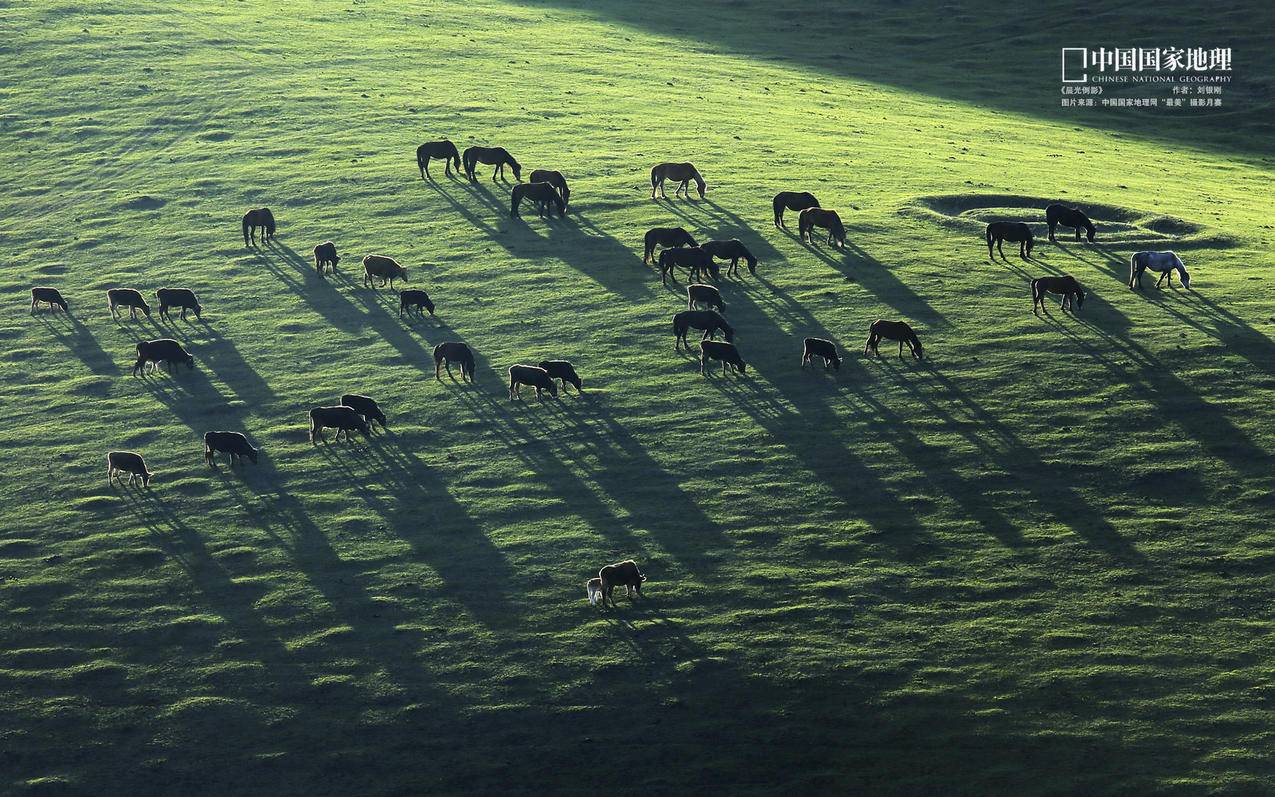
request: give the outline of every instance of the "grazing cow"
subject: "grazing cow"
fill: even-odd
[[[602,598],[602,583],[600,578],[596,577],[586,580],[586,591],[589,602],[591,606],[596,606]]]
[[[238,432],[224,431],[209,431],[204,434],[204,460],[211,466],[215,466],[215,453],[227,453],[232,468],[237,460],[242,464],[243,458],[247,457],[253,464],[257,464],[258,460],[259,449],[252,447],[244,434]]]
[[[725,376],[729,367],[742,374],[746,373],[747,365],[733,343],[723,342],[712,340],[703,340],[700,344],[701,353],[700,360],[700,373],[705,375],[705,367],[708,360],[714,360],[723,362],[722,372]]]
[[[727,271],[728,276],[738,275],[738,264],[740,259],[745,259],[750,274],[756,274],[757,259],[737,238],[728,240],[718,240],[705,242],[701,247],[712,258],[731,261]]]
[[[459,153],[454,143],[449,140],[441,140],[420,145],[416,152],[418,165],[423,181],[429,173],[429,160],[434,159],[443,159],[445,164],[445,175],[450,177],[453,162],[459,173],[461,166],[461,162]]]
[[[547,170],[539,169],[533,171],[529,177],[529,182],[547,182],[555,188],[559,193],[563,201],[564,206],[569,205],[570,191],[567,182],[561,172],[554,170]]]
[[[69,312],[67,303],[60,293],[58,289],[50,287],[33,287],[31,290],[31,313],[34,314],[39,303],[47,303],[50,307],[57,306],[61,308],[63,312]]]
[[[655,200],[657,187],[661,198],[667,198],[664,192],[664,184],[667,179],[680,184],[675,191],[675,197],[680,193],[685,192],[685,196],[689,199],[688,183],[693,180],[696,184],[699,195],[702,200],[705,196],[706,190],[706,183],[694,165],[688,162],[682,163],[662,163],[652,168],[651,175],[652,191],[651,198]]]
[[[825,339],[806,337],[803,342],[803,353],[801,361],[802,369],[808,364],[813,364],[813,358],[818,357],[823,360],[825,369],[831,367],[835,370],[839,370],[842,360],[833,342]]]
[[[449,376],[454,380],[454,376],[450,368],[452,362],[459,363],[462,374],[462,380],[474,381],[475,371],[475,361],[473,353],[465,342],[451,341],[438,344],[433,351],[434,360],[436,365],[436,378],[441,381],[440,368],[445,366]]]
[[[387,427],[386,417],[376,401],[369,397],[358,394],[343,394],[340,400],[340,405],[350,407],[363,416],[368,423],[370,430],[374,431],[374,424],[379,423],[384,431]]]
[[[725,304],[721,297],[719,290],[715,287],[710,285],[693,283],[687,285],[688,310],[695,309],[697,305],[703,304],[722,313],[725,313]]]
[[[803,209],[799,216],[799,240],[813,243],[812,231],[816,227],[828,230],[827,245],[835,245],[839,248],[844,248],[846,235],[844,226],[837,211],[815,207]]]
[[[275,238],[276,224],[274,216],[269,208],[250,209],[242,218],[242,231],[245,246],[256,245],[256,232],[259,227],[262,231],[261,238],[263,243]]]
[[[197,318],[201,318],[202,307],[193,291],[183,288],[161,288],[154,292],[159,302],[159,315],[161,319],[169,317],[170,308],[181,308],[180,318],[185,321],[187,310],[193,311]]]
[[[517,181],[521,182],[521,166],[504,147],[486,147],[472,146],[465,150],[462,157],[464,169],[472,183],[477,183],[476,167],[478,163],[496,166],[493,172],[492,181],[496,182],[497,175],[504,180],[504,168],[506,164],[510,166]]]
[[[1092,222],[1084,212],[1077,208],[1070,208],[1058,203],[1047,205],[1046,212],[1046,218],[1048,226],[1048,237],[1051,242],[1055,242],[1055,231],[1057,226],[1074,228],[1076,241],[1080,242],[1081,228],[1087,232],[1087,240],[1092,243],[1095,239],[1096,231]]]
[[[1130,273],[1128,284],[1131,288],[1142,289],[1141,278],[1143,273],[1148,270],[1161,273],[1155,287],[1160,288],[1163,281],[1168,278],[1169,287],[1172,288],[1172,274],[1176,271],[1179,275],[1182,286],[1189,290],[1191,278],[1183,262],[1175,252],[1169,251],[1145,251],[1132,254],[1130,261]]]
[[[365,277],[364,281],[365,287],[373,287],[373,277],[381,280],[380,286],[384,287],[388,281],[389,286],[393,289],[393,281],[397,278],[407,282],[407,270],[391,257],[377,255],[368,255],[362,261],[365,271]]]
[[[313,251],[316,269],[319,276],[323,277],[325,273],[325,267],[328,267],[334,275],[338,263],[341,258],[338,256],[334,242],[328,241],[316,246]]]
[[[125,307],[129,309],[131,319],[136,320],[136,312],[140,308],[148,319],[151,315],[151,309],[138,290],[122,288],[120,289],[108,289],[108,306],[114,320],[118,320],[118,307]]]
[[[141,479],[143,487],[148,487],[150,481],[154,474],[149,472],[141,455],[133,452],[111,451],[108,455],[108,483],[112,483],[118,478],[122,485],[122,473],[129,473],[128,485],[132,486],[137,478]]]
[[[405,311],[409,311],[413,307],[417,308],[418,313],[428,312],[432,317],[435,313],[435,306],[425,290],[419,289],[405,289],[400,292],[400,303],[399,316],[402,317]]]
[[[811,207],[818,208],[820,204],[813,194],[806,192],[794,192],[787,191],[776,194],[773,200],[774,224],[776,228],[784,228],[784,214],[785,210],[801,211]]]
[[[722,331],[727,342],[734,342],[735,331],[722,315],[713,310],[687,310],[677,313],[673,318],[673,326],[676,338],[675,343],[675,351],[679,350],[684,343],[689,351],[689,344],[687,338],[688,330],[692,328],[705,331],[702,340],[713,338],[718,330]]]
[[[582,380],[578,375],[571,362],[564,360],[546,360],[539,362],[538,367],[545,370],[551,379],[557,379],[561,381],[564,394],[567,383],[572,384],[576,389],[578,393],[582,393]]]
[[[667,284],[667,278],[671,275],[676,283],[674,268],[679,267],[686,269],[690,280],[697,280],[702,279],[705,272],[714,280],[720,280],[720,269],[707,251],[698,247],[666,249],[660,252],[658,263],[661,274],[662,284]]]
[[[341,405],[312,408],[309,413],[310,424],[309,429],[309,439],[313,444],[316,439],[327,441],[322,432],[326,428],[334,428],[338,430],[335,436],[336,441],[340,442],[343,432],[347,442],[351,440],[351,432],[357,430],[367,437],[372,433],[365,417],[352,407]]]
[[[906,343],[912,355],[920,361],[923,357],[923,348],[916,334],[906,322],[896,321],[877,320],[870,325],[870,334],[864,349],[865,356],[870,353],[880,356],[878,348],[880,340],[884,338],[899,341],[899,356],[902,360],[903,345]]]
[[[186,352],[179,342],[173,339],[158,339],[147,341],[139,341],[136,346],[137,358],[132,370],[132,375],[136,376],[142,367],[149,364],[154,371],[159,362],[164,362],[167,371],[174,372],[178,363],[186,363],[189,369],[193,370],[194,358]]]
[[[644,244],[644,263],[649,263],[657,246],[668,248],[685,246],[694,247],[699,246],[692,236],[684,229],[680,227],[673,228],[652,228],[646,232]]]
[[[542,391],[548,391],[553,398],[558,396],[557,386],[545,368],[521,364],[510,366],[508,370],[510,380],[509,385],[510,401],[520,397],[520,389],[522,385],[527,385],[535,388],[538,402],[542,397]]]
[[[1003,222],[999,221],[990,223],[986,226],[985,237],[989,252],[989,258],[995,260],[993,253],[993,244],[1003,259],[1006,259],[1003,252],[1002,245],[1005,240],[1020,243],[1020,258],[1030,260],[1031,252],[1034,247],[1034,236],[1028,224],[1019,222]]]
[[[1083,305],[1086,294],[1074,276],[1069,275],[1034,278],[1031,282],[1031,287],[1033,302],[1033,312],[1037,314],[1039,309],[1044,309],[1048,312],[1045,302],[1047,293],[1061,294],[1063,298],[1060,303],[1061,309],[1065,311],[1070,308],[1074,311],[1080,309]]]
[[[529,199],[536,203],[538,215],[544,217],[547,211],[549,218],[553,216],[552,208],[556,208],[560,217],[565,217],[566,205],[558,191],[549,182],[530,182],[517,185],[511,191],[510,218],[519,218],[518,208],[522,200]]]
[[[609,602],[615,607],[613,592],[617,586],[624,586],[626,590],[626,596],[631,597],[631,590],[641,597],[641,586],[648,578],[639,571],[636,564],[632,559],[614,564],[605,566],[600,569],[598,577],[602,592],[602,601],[604,606]]]

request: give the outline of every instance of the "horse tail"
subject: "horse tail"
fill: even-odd
[[[654,189],[655,185],[656,186],[659,176],[662,172],[662,166],[657,165],[651,169],[651,183]]]

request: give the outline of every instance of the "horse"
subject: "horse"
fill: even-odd
[[[714,310],[686,310],[673,315],[673,326],[676,338],[675,343],[675,351],[680,350],[680,346],[684,344],[690,349],[687,339],[688,330],[692,328],[705,331],[702,340],[714,338],[717,331],[722,331],[727,342],[733,342],[735,337],[735,330],[725,319],[721,314]]]
[[[865,356],[870,353],[880,356],[878,348],[879,343],[882,338],[899,341],[899,356],[902,360],[903,344],[907,344],[912,355],[920,361],[923,357],[923,349],[918,337],[911,327],[906,322],[898,321],[888,321],[879,319],[870,325],[870,334],[864,349]]]
[[[1055,242],[1055,230],[1058,225],[1075,229],[1075,241],[1080,242],[1080,232],[1083,227],[1087,233],[1087,240],[1092,243],[1095,239],[1095,228],[1092,222],[1084,212],[1077,208],[1069,208],[1061,204],[1055,203],[1049,205],[1046,209],[1046,218],[1048,225],[1048,237],[1051,242]]]
[[[784,228],[784,210],[801,211],[811,207],[816,208],[822,207],[815,196],[808,192],[795,192],[785,191],[776,194],[773,200],[774,224],[776,228]]]
[[[533,171],[529,177],[529,182],[547,182],[558,190],[564,205],[569,205],[570,190],[564,176],[559,171],[538,169]]]
[[[1031,287],[1033,302],[1033,313],[1037,313],[1039,307],[1047,310],[1045,303],[1047,293],[1061,294],[1063,298],[1060,304],[1062,310],[1072,309],[1073,312],[1081,308],[1087,295],[1074,276],[1069,275],[1034,278],[1031,282]]]
[[[276,230],[276,223],[272,213],[269,208],[250,209],[242,218],[242,230],[245,246],[256,244],[256,228],[262,228],[261,238],[263,243],[274,238]]]
[[[445,163],[445,175],[450,178],[452,163],[459,172],[461,168],[460,155],[454,143],[449,140],[441,140],[420,145],[417,149],[417,160],[423,181],[429,173],[429,160],[434,159],[442,159]]]
[[[1007,259],[1003,253],[1002,244],[1004,240],[1020,243],[1020,258],[1029,260],[1034,244],[1034,239],[1031,229],[1027,224],[1019,222],[993,222],[988,224],[986,228],[985,237],[989,252],[989,258],[995,260],[993,253],[993,243],[1003,259]]]
[[[688,248],[672,248],[663,250],[658,259],[658,263],[661,273],[662,284],[667,284],[667,277],[672,275],[676,283],[676,278],[672,271],[676,267],[686,268],[688,272],[688,279],[696,281],[702,278],[702,275],[706,270],[714,281],[720,280],[720,270],[708,252],[698,246]]]
[[[551,219],[553,214],[550,206],[557,208],[560,217],[565,217],[566,205],[559,193],[549,182],[529,182],[514,186],[511,193],[511,201],[510,218],[518,217],[518,209],[520,202],[524,199],[529,199],[536,202],[539,217],[544,217],[547,209]]]
[[[738,274],[738,264],[740,259],[745,259],[750,274],[756,274],[757,258],[737,239],[709,241],[703,244],[701,248],[713,258],[732,261],[727,271],[728,276]]]
[[[1172,288],[1172,275],[1175,270],[1179,274],[1182,286],[1189,290],[1191,278],[1180,257],[1171,251],[1156,252],[1152,251],[1144,251],[1133,254],[1130,260],[1130,274],[1128,282],[1129,287],[1141,289],[1141,278],[1144,271],[1149,270],[1162,274],[1155,286],[1160,289],[1162,281],[1168,278],[1169,287]]]
[[[498,174],[503,180],[505,165],[509,165],[513,171],[516,180],[521,182],[521,166],[504,147],[487,147],[471,146],[463,152],[463,162],[464,170],[472,183],[477,183],[477,177],[475,171],[476,165],[480,163],[495,166],[492,179],[495,183]]]
[[[813,243],[811,233],[814,227],[820,227],[828,230],[827,242],[830,246],[835,244],[838,248],[845,248],[845,228],[837,212],[817,207],[811,207],[801,211],[799,218],[799,239]]]
[[[665,179],[681,183],[675,191],[675,197],[684,190],[689,198],[688,184],[691,180],[695,181],[700,198],[704,199],[706,191],[706,183],[699,172],[693,164],[687,163],[661,163],[651,169],[652,199],[656,199],[656,190],[659,189],[661,198],[667,198],[664,189]]]
[[[644,242],[644,263],[649,263],[656,246],[667,248],[686,246],[695,247],[699,245],[687,231],[680,227],[674,228],[652,228],[646,232]]]

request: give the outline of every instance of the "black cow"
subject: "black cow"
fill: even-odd
[[[811,337],[806,337],[803,342],[803,353],[801,363],[803,368],[808,364],[813,364],[813,358],[818,357],[823,360],[825,369],[831,366],[835,370],[839,370],[842,360],[833,341]]]
[[[558,393],[557,386],[546,370],[540,367],[521,364],[515,364],[508,369],[509,377],[509,389],[510,401],[520,397],[520,389],[522,385],[527,385],[535,388],[538,402],[542,397],[542,391],[548,391],[551,396],[557,397]]]
[[[187,309],[193,311],[197,318],[201,318],[202,307],[193,291],[182,288],[160,288],[155,294],[160,303],[159,314],[161,318],[168,318],[170,308],[176,307],[181,308],[181,319],[185,321]]]
[[[538,367],[545,370],[551,378],[562,380],[564,394],[566,384],[570,383],[576,388],[578,393],[582,393],[582,380],[578,375],[571,362],[564,360],[544,360],[539,363]]]
[[[462,372],[462,380],[474,381],[475,369],[475,361],[473,353],[465,343],[456,341],[449,341],[437,345],[433,350],[433,354],[436,365],[436,379],[441,380],[440,370],[444,365],[450,377],[454,378],[450,368],[451,362],[458,362]]]
[[[435,306],[425,290],[419,289],[405,289],[400,292],[400,303],[399,316],[401,317],[413,307],[428,312],[432,317],[435,312]]]
[[[637,564],[632,559],[614,564],[605,566],[600,569],[598,577],[601,583],[603,606],[609,601],[611,605],[615,606],[613,592],[617,586],[624,586],[626,590],[626,596],[631,596],[631,590],[641,597],[641,586],[648,578],[639,571]]]
[[[186,352],[179,342],[173,339],[158,339],[147,341],[139,341],[136,346],[137,358],[132,370],[132,375],[136,376],[139,369],[148,364],[152,366],[151,370],[157,368],[159,362],[164,362],[167,371],[173,372],[179,363],[186,363],[189,369],[193,370],[193,356]]]
[[[252,447],[245,435],[237,432],[225,431],[209,431],[204,434],[204,460],[211,466],[215,465],[215,453],[225,453],[229,455],[230,463],[233,468],[237,458],[241,465],[244,457],[248,458],[253,464],[257,464],[258,460],[259,449]]]
[[[344,394],[341,398],[340,405],[351,407],[365,417],[369,425],[369,429],[374,429],[373,422],[379,423],[383,429],[387,429],[386,417],[376,401],[369,397],[357,394]]]
[[[333,274],[341,258],[337,253],[335,244],[331,241],[328,241],[316,246],[313,251],[317,273],[321,278],[325,273],[325,266],[330,268]]]
[[[363,415],[352,407],[342,405],[338,406],[316,407],[309,411],[310,424],[309,433],[310,442],[314,443],[317,438],[327,443],[322,431],[326,428],[334,428],[338,430],[335,438],[339,442],[344,432],[347,441],[351,440],[351,432],[355,430],[360,431],[365,437],[370,435],[370,428]]]
[[[121,289],[108,289],[108,306],[111,312],[113,319],[118,320],[118,307],[128,307],[131,319],[135,320],[137,309],[142,309],[145,315],[149,318],[151,314],[150,307],[144,299],[139,291],[133,289],[121,288]]]
[[[48,303],[50,307],[57,306],[61,308],[63,312],[69,312],[67,303],[60,293],[58,289],[50,287],[33,287],[31,290],[31,312],[34,314],[39,303]]]

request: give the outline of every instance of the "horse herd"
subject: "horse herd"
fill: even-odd
[[[735,329],[725,318],[726,306],[717,287],[698,280],[722,278],[718,261],[729,261],[726,276],[738,276],[741,259],[754,275],[759,261],[737,237],[700,243],[682,227],[656,227],[645,234],[643,263],[657,262],[663,285],[681,269],[687,272],[687,309],[672,316],[676,350],[689,349],[688,335],[692,329],[703,333],[699,341],[699,371],[703,375],[709,362],[721,362],[723,372],[747,373],[747,364],[735,345]],[[518,183],[512,188],[510,216],[515,218],[524,199],[535,203],[540,216],[566,215],[571,193],[565,177],[557,170],[534,170],[528,183],[521,182],[522,166],[504,147],[468,147],[462,154],[450,140],[423,143],[416,151],[421,179],[431,179],[429,161],[443,159],[449,178],[453,170],[477,183],[477,165],[493,165],[492,181],[502,180],[507,166]],[[387,417],[373,397],[345,393],[338,404],[312,408],[308,414],[310,442],[325,441],[324,428],[336,428],[338,441],[356,431],[370,437],[377,424],[387,429]],[[845,248],[846,230],[838,211],[824,208],[812,193],[784,191],[772,198],[774,227],[785,228],[785,211],[798,211],[799,240],[812,243],[815,228],[825,231],[827,245]],[[508,367],[510,401],[520,399],[522,386],[534,388],[538,401],[544,391],[555,397],[570,383],[581,394],[583,382],[572,363],[558,358],[533,365],[518,363]],[[691,182],[703,199],[708,185],[693,163],[660,163],[651,169],[651,198],[665,198],[665,182],[677,183],[674,196],[688,195]],[[193,369],[194,357],[175,339],[138,341],[133,376],[164,363],[169,370],[182,363]],[[1137,252],[1130,260],[1129,288],[1141,288],[1141,276],[1148,270],[1161,274],[1157,287],[1176,271],[1184,288],[1190,288],[1190,274],[1174,252]],[[907,322],[879,319],[871,323],[863,354],[878,355],[881,339],[897,342],[900,359],[905,346],[918,361],[925,355],[921,341]],[[1074,276],[1043,276],[1030,281],[1034,313],[1045,307],[1046,294],[1062,295],[1061,309],[1079,310],[1087,295]],[[1030,261],[1035,242],[1029,224],[996,220],[986,226],[985,241],[992,260],[1005,241],[1019,244],[1019,257]],[[209,431],[204,436],[204,460],[213,466],[215,453],[228,453],[232,466],[245,458],[256,464],[259,451],[239,432]],[[446,341],[433,348],[436,380],[444,368],[453,381],[452,364],[459,365],[462,382],[474,382],[475,355],[463,341]],[[1044,212],[1051,242],[1058,227],[1073,228],[1077,242],[1083,230],[1089,242],[1096,240],[1096,226],[1082,210],[1051,203]],[[373,254],[363,258],[364,287],[393,286],[396,279],[407,281],[407,270],[391,257]],[[147,487],[153,476],[139,453],[113,450],[108,453],[108,480],[139,479]],[[254,208],[242,215],[241,226],[245,247],[275,239],[277,224],[270,208]],[[801,367],[820,359],[825,369],[839,370],[842,358],[833,342],[809,336],[803,340]],[[181,288],[159,288],[160,318],[167,318],[169,308],[180,308],[183,320],[190,309],[199,318],[203,308],[192,290]],[[107,304],[116,322],[120,308],[126,308],[134,320],[139,309],[149,318],[150,307],[137,289],[110,289]],[[415,308],[433,315],[436,307],[424,289],[401,289],[399,316]],[[315,266],[320,277],[335,272],[341,259],[332,240],[314,247]],[[68,303],[57,288],[42,286],[31,289],[31,312],[44,303],[69,313]]]

